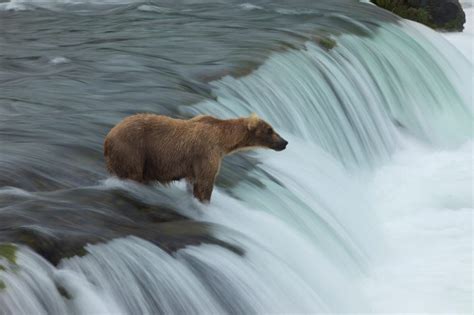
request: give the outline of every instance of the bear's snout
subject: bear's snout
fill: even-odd
[[[280,141],[274,146],[274,150],[278,151],[282,151],[282,150],[286,149],[286,147],[288,143],[289,142],[282,138],[280,138]]]

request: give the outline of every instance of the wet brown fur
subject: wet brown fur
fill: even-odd
[[[248,117],[224,120],[218,119],[214,117],[201,115],[188,120],[176,119],[165,116],[150,114],[137,114],[126,118],[111,129],[104,142],[104,153],[108,171],[122,179],[130,179],[138,182],[145,183],[156,180],[163,184],[184,178],[193,185],[193,195],[201,201],[206,202],[210,200],[215,179],[219,171],[222,158],[226,155],[244,149],[256,147],[265,147],[283,151],[287,142],[276,133],[269,124],[254,115]]]

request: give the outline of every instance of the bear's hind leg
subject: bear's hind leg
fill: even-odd
[[[128,144],[113,143],[107,150],[106,160],[107,164],[107,168],[109,172],[115,175],[121,179],[127,179],[135,181],[142,183],[146,183],[144,176],[144,158],[142,153],[134,148],[127,145]]]

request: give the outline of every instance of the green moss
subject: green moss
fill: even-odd
[[[442,28],[448,31],[462,31],[464,28],[463,24],[465,23],[465,18],[462,16],[457,16],[459,17],[446,23],[442,26]]]
[[[0,280],[0,290],[2,290],[6,288],[6,286],[4,282],[5,281]]]
[[[2,265],[0,265],[0,271],[4,271],[7,269]]]
[[[434,29],[442,29],[450,31],[462,31],[463,29],[464,20],[462,16],[448,22],[443,25],[438,25],[433,22],[433,18],[428,10],[429,10],[429,6],[425,7],[416,8],[409,5],[406,0],[371,0],[371,2],[403,18],[418,22],[427,26]]]
[[[319,41],[318,41],[321,46],[328,50],[329,50],[335,47],[336,45],[336,41],[330,38],[322,37],[324,38],[320,38]]]
[[[402,0],[372,0],[370,1],[378,6],[390,11],[406,19],[412,20],[432,27],[434,26],[431,22],[431,17],[429,13],[426,9],[422,8],[416,8],[410,7]]]
[[[76,253],[76,255],[79,255],[77,256],[82,257],[88,254],[89,253],[84,247],[79,249],[78,250]]]
[[[16,254],[17,248],[15,245],[11,244],[0,244],[0,257],[4,258],[8,261],[13,264],[16,264]]]

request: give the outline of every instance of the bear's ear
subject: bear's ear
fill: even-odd
[[[247,120],[248,122],[247,126],[248,130],[254,130],[257,126],[260,119],[257,115],[258,114],[252,113],[248,118]]]

